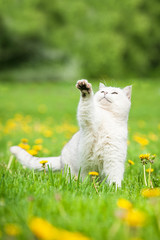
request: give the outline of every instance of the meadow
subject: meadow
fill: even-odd
[[[121,187],[116,190],[114,185],[110,186],[96,176],[89,175],[82,183],[80,175],[76,178],[72,176],[67,177],[66,172],[40,172],[24,169],[15,158],[9,163],[11,156],[8,147],[22,143],[29,145],[31,152],[37,156],[58,156],[66,143],[78,129],[76,114],[79,97],[79,93],[75,86],[76,82],[18,83],[0,83],[0,205],[0,239],[6,240],[11,239],[43,239],[48,240],[54,239],[83,240],[87,239],[100,240],[114,240],[118,239],[129,240],[159,240],[160,236],[160,134],[160,109],[159,105],[160,93],[160,80],[136,80],[124,81],[106,81],[107,85],[123,87],[132,84],[133,88],[132,97],[132,104],[128,126],[129,131],[128,142],[128,153],[126,161],[124,179]],[[94,91],[98,90],[98,82],[92,82]],[[147,187],[144,181],[144,169],[147,180]],[[140,159],[140,154],[150,154],[145,157]],[[145,170],[142,161],[146,159]]]

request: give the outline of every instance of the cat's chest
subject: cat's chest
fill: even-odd
[[[90,137],[86,137],[86,139],[83,139],[83,149],[87,158],[92,164],[93,162],[96,164],[103,161],[104,157],[106,154],[108,155],[110,151],[110,150],[114,144],[114,138],[113,134],[108,131],[104,131],[104,128],[100,129],[96,129],[98,130],[92,133],[94,134],[90,134]]]

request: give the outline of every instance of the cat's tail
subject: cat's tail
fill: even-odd
[[[35,157],[31,155],[26,151],[20,147],[18,146],[13,146],[10,148],[10,152],[14,155],[16,156],[16,157],[22,165],[28,168],[40,171],[44,170],[44,167],[45,167],[46,170],[48,170],[48,166],[49,164],[49,168],[53,170],[54,171],[61,170],[61,161],[60,156],[58,157],[44,157],[38,158],[40,157]],[[39,162],[43,160],[46,160],[47,162],[43,167],[42,163]]]

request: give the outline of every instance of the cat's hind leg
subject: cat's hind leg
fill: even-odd
[[[14,146],[10,148],[10,152],[15,156],[22,165],[28,168],[40,171],[44,170],[44,168],[40,162],[40,161],[45,160],[48,162],[45,165],[46,172],[48,169],[48,167],[54,171],[61,170],[61,157],[44,157],[38,158],[40,157],[35,157],[31,155],[26,151],[20,147],[18,146]]]

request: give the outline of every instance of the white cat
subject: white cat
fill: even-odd
[[[91,84],[87,80],[83,79],[77,82],[76,87],[81,91],[81,95],[77,115],[80,129],[64,147],[61,153],[61,156],[57,157],[42,158],[34,157],[18,146],[14,146],[10,148],[11,153],[14,154],[23,165],[31,169],[42,170],[42,164],[38,163],[42,160],[47,160],[46,169],[48,169],[47,164],[54,171],[63,169],[66,165],[70,168],[72,175],[78,175],[79,170],[81,169],[81,175],[83,179],[91,171],[98,171],[101,177],[107,177],[108,181],[111,185],[114,181],[119,188],[123,179],[124,167],[127,151],[127,135],[128,133],[127,128],[128,116],[131,104],[131,91],[132,87],[128,86],[123,89],[111,87],[107,87],[101,83],[100,83],[99,91],[94,95]]]

